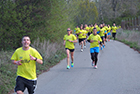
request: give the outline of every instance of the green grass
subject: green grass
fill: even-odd
[[[140,36],[140,32],[136,31],[126,30],[120,30],[122,29],[118,30],[117,36],[116,40],[117,40],[121,42],[125,43],[125,44],[130,46],[130,48],[132,48],[138,51],[140,51],[140,43],[139,45],[140,41],[140,38],[139,40]]]
[[[1,51],[0,54],[1,52],[0,58],[0,62],[1,60],[0,65],[0,78],[1,76],[0,83],[0,94],[6,94],[10,91],[8,90],[12,90],[14,86],[15,82],[16,74],[16,66],[14,66],[11,62],[10,58],[13,52],[14,51],[9,52],[5,51],[7,52]]]
[[[131,47],[129,48],[132,48],[138,51],[140,51],[140,45],[139,47],[138,43],[134,42],[131,42],[126,40],[122,40],[116,39],[119,41],[124,43],[129,46]]]

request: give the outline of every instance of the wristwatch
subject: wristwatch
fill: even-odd
[[[34,61],[38,60],[37,59],[36,57]]]

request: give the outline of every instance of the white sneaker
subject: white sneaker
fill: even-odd
[[[95,64],[94,68],[97,69],[98,68]]]
[[[86,49],[86,46],[84,46],[84,49]]]
[[[81,49],[81,52],[83,52],[83,49]]]

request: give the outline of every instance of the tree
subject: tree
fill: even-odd
[[[109,23],[111,21],[116,21],[117,19],[121,19],[125,16],[126,17],[131,17],[136,15],[139,10],[139,7],[138,9],[140,2],[139,4],[138,0],[132,0],[134,1],[130,0],[99,0],[99,2],[96,2],[96,3],[98,10],[98,11],[100,15],[99,14],[99,19],[104,19],[102,20],[106,23]]]
[[[81,3],[79,7],[80,14],[79,14],[77,18],[78,18],[77,24],[78,23],[79,24],[83,23],[84,24],[92,24],[97,22],[98,16],[98,11],[96,7],[95,2],[91,2],[88,0],[86,0],[82,2]]]

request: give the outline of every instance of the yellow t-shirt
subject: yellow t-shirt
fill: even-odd
[[[75,35],[71,34],[70,35],[66,34],[66,36],[65,34],[63,39],[67,42],[65,44],[65,48],[72,49],[76,48],[74,47],[74,43],[72,42],[67,41],[69,40],[73,41],[77,39]]]
[[[110,25],[107,29],[108,34],[109,33],[111,29]]]
[[[97,31],[97,33],[100,29],[100,27],[96,27]]]
[[[87,32],[88,31],[89,31],[90,28],[88,26],[85,28]]]
[[[93,32],[93,28],[95,27],[91,27],[90,30],[90,32]]]
[[[81,39],[86,38],[87,31],[85,30],[80,30],[76,33],[80,33],[80,32],[82,33],[78,35],[78,38]]]
[[[98,41],[102,42],[102,40],[100,36],[98,34],[96,35],[91,34],[88,38],[87,40],[94,40],[94,42],[92,43],[90,43],[90,48],[99,47],[99,45]]]
[[[97,24],[95,27],[96,29],[100,27],[98,26]]]
[[[104,29],[105,34],[107,34],[107,28],[109,27],[105,26],[103,27]]]
[[[75,28],[76,32],[74,33],[78,34],[76,33],[81,29],[79,28]]]
[[[88,31],[87,30],[83,30],[84,36],[83,34],[83,38],[86,38],[87,36]]]
[[[18,65],[17,74],[17,76],[20,76],[25,78],[29,80],[33,80],[37,78],[36,75],[36,61],[32,60],[30,60],[30,56],[28,55],[30,55],[37,58],[42,60],[42,56],[39,54],[37,50],[31,47],[30,46],[29,50],[25,50],[27,51],[23,50],[23,48],[21,47],[17,49],[14,53],[11,58],[11,60],[17,60],[15,61],[23,60],[21,61],[22,65]]]
[[[117,28],[119,27],[113,26],[112,26],[111,30],[112,28],[112,33],[116,33],[116,30],[120,28]]]
[[[101,28],[99,34],[101,37],[105,36],[104,31],[105,31],[103,27],[102,30]]]

